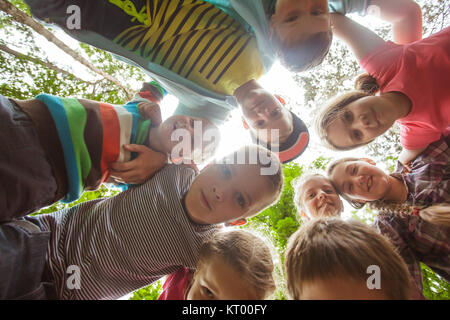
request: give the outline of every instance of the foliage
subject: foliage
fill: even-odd
[[[56,49],[52,45],[44,44],[31,29],[18,23],[0,11],[0,44],[40,61],[53,64],[68,72],[63,74],[47,68],[41,63],[33,62],[22,57],[14,57],[0,50],[0,94],[17,99],[29,99],[41,93],[47,93],[65,97],[72,96],[118,104],[124,102],[126,97],[122,91],[104,79],[98,79],[97,75],[69,59],[57,59],[49,54]],[[325,171],[326,167],[332,159],[319,153],[317,158],[308,165],[301,165],[294,163],[283,165],[283,171],[285,184],[279,201],[253,218],[242,228],[254,231],[267,239],[268,245],[272,247],[276,266],[276,273],[279,279],[279,287],[272,298],[285,300],[283,267],[285,250],[289,236],[300,227],[302,222],[298,215],[293,201],[294,191],[291,181],[310,171]],[[327,58],[320,68],[294,76],[297,83],[305,91],[302,104],[286,97],[294,112],[305,110],[312,114],[325,101],[343,91],[351,89],[356,75],[362,71],[348,48],[335,40]],[[114,59],[109,53],[81,43],[71,45],[79,54],[85,57],[97,67],[118,79],[128,87],[136,89],[141,82],[146,80],[145,72]],[[398,128],[393,128],[371,145],[362,148],[362,152],[376,161],[384,163],[389,171],[393,171],[398,155],[401,149],[398,136]],[[449,25],[450,0],[437,1],[429,0],[417,0],[423,9],[424,37]],[[426,266],[422,265],[425,296],[430,299],[450,299],[450,285]],[[67,208],[82,202],[115,195],[120,191],[103,186],[98,190],[84,193],[80,199],[70,204],[58,203],[34,213],[43,214]],[[132,295],[131,300],[156,300],[161,291],[163,278],[149,286],[136,291]],[[374,213],[366,210],[351,210],[351,216],[369,224],[373,223]],[[374,30],[386,39],[391,39],[390,27],[386,25],[382,25]],[[29,14],[28,8],[22,0],[10,0],[15,6]]]

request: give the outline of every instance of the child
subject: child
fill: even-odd
[[[401,127],[401,143],[404,149],[398,159],[406,166],[431,143],[438,140],[450,125],[450,115],[448,111],[450,94],[446,84],[450,78],[450,28],[445,29],[425,39],[405,45],[399,45],[385,41],[369,30],[343,16],[337,14],[333,16],[334,30],[350,45],[361,65],[370,75],[357,79],[357,91],[353,91],[340,96],[326,105],[317,120],[319,135],[330,147],[340,150],[349,150],[369,143],[389,129],[396,121]],[[380,96],[375,95],[380,89]]]
[[[198,261],[195,272],[185,267],[169,276],[163,286],[163,291],[158,300],[262,300],[268,298],[275,288],[275,282],[273,276],[274,267],[270,249],[263,240],[249,232],[240,230],[218,232],[203,244],[200,250]]]
[[[18,143],[14,148],[9,147],[10,143],[0,146],[7,157],[0,168],[3,182],[11,186],[1,190],[0,221],[5,221],[26,215],[62,199],[67,203],[78,199],[85,190],[95,190],[104,182],[108,180],[111,164],[115,162],[126,162],[132,159],[130,152],[122,146],[126,144],[137,144],[147,146],[155,151],[149,161],[148,176],[161,168],[175,149],[179,150],[178,142],[172,134],[188,132],[190,136],[183,137],[180,146],[186,146],[184,154],[179,156],[192,160],[197,152],[211,157],[217,146],[219,133],[217,127],[206,119],[176,115],[169,118],[162,123],[158,103],[164,93],[157,83],[153,82],[145,85],[132,101],[122,106],[117,106],[83,99],[63,98],[42,94],[32,100],[16,101],[1,98],[1,111],[4,115],[4,126],[10,128],[4,135],[5,139]],[[214,132],[214,139],[198,139],[208,134]],[[194,122],[199,122],[196,126],[199,135],[194,137]],[[145,119],[151,114],[154,119]],[[203,159],[197,156],[196,162]]]
[[[206,117],[219,126],[229,117],[231,111],[237,108],[238,104],[234,95],[236,91],[250,81],[257,79],[270,69],[274,59],[259,55],[257,40],[249,32],[230,16],[212,4],[202,1],[181,0],[177,1],[165,0],[139,0],[127,1],[79,0],[75,1],[59,0],[26,0],[33,15],[42,20],[54,22],[76,39],[109,51],[126,61],[140,67],[172,94],[178,98],[180,103],[174,113],[198,117]],[[268,118],[269,122],[278,121],[276,126],[286,141],[290,138],[295,143],[302,132],[292,131],[295,122],[292,117],[303,123],[300,119],[287,112],[283,112],[276,119]],[[67,22],[73,18],[67,11],[68,6],[77,6],[80,10],[80,26],[76,28],[68,27]],[[290,158],[282,158],[281,161],[289,161],[302,153],[306,145],[301,148],[289,144],[280,146],[285,148]]]
[[[371,228],[355,220],[344,221],[339,218],[329,218],[325,219],[315,219],[303,225],[289,240],[285,256],[286,279],[288,292],[291,298],[297,300],[322,300],[393,299],[397,300],[410,299],[410,281],[405,263],[388,240]]]
[[[294,195],[294,202],[300,215],[307,220],[310,220],[315,218],[326,217],[340,216],[343,210],[343,203],[336,191],[330,180],[322,175],[317,173],[313,174],[304,174],[298,179],[293,181]]]
[[[450,158],[449,137],[444,137],[440,140],[433,143],[418,157],[411,163],[411,172],[405,172],[403,165],[399,162],[394,173],[389,175],[376,167],[374,162],[368,159],[349,158],[337,160],[329,166],[328,171],[329,176],[339,193],[355,208],[361,208],[367,202],[371,208],[379,211],[374,225],[380,232],[390,238],[394,245],[398,248],[410,271],[420,292],[423,288],[421,267],[419,262],[423,262],[448,281],[450,281],[450,226],[446,225],[440,220],[433,220],[423,214],[435,207],[426,208],[435,204],[447,204],[447,211],[437,215],[446,217],[447,224],[450,213],[449,207],[450,199],[449,192]]]
[[[235,152],[223,162],[213,162],[196,176],[194,169],[181,165],[167,165],[145,183],[120,193],[114,197],[89,201],[51,214],[28,217],[0,225],[1,256],[0,263],[0,299],[17,298],[29,299],[35,296],[42,296],[45,286],[49,289],[47,296],[58,299],[115,299],[149,284],[164,276],[179,270],[181,266],[195,268],[201,244],[216,232],[216,223],[244,221],[277,201],[283,186],[283,175],[278,158],[263,147],[249,146]],[[271,169],[273,174],[260,174],[266,169]],[[239,164],[230,161],[234,156],[240,160]],[[25,232],[29,229],[38,229],[33,232]]]
[[[286,0],[250,1],[228,0],[207,0],[231,15],[248,29],[253,29],[257,40],[260,54],[267,59],[277,55],[284,66],[293,71],[298,72],[307,70],[320,64],[328,53],[332,40],[332,30],[330,22],[330,13],[338,13],[345,14],[357,12],[361,15],[374,14],[387,21],[392,23],[395,41],[399,43],[408,43],[421,38],[421,9],[413,0],[399,0],[395,1],[387,0]]]

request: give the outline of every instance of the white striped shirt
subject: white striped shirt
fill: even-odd
[[[194,170],[182,165],[167,165],[152,178],[142,185],[127,190],[111,198],[93,200],[51,214],[39,216],[44,229],[52,232],[47,254],[47,265],[54,278],[58,299],[116,299],[128,293],[150,284],[163,276],[178,270],[181,266],[195,268],[201,244],[216,231],[215,225],[199,225],[192,222],[183,209],[182,200],[189,188],[195,176]],[[70,289],[66,284],[67,279],[74,274],[67,269],[72,265],[80,268],[80,289]]]

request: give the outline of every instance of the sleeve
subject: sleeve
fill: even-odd
[[[441,133],[435,130],[431,130],[428,126],[421,126],[420,123],[411,123],[403,124],[399,123],[401,124],[400,131],[400,142],[403,147],[408,150],[415,150],[427,147],[427,146],[436,141],[440,139]]]
[[[345,15],[351,13],[358,13],[362,16],[365,16],[367,14],[367,10],[370,5],[370,0],[329,0],[328,5],[330,13],[340,13]]]
[[[167,95],[167,91],[157,82],[153,80],[149,82],[144,82],[141,89],[134,96],[131,102],[141,102],[147,100],[151,101],[155,103],[160,103],[165,96]]]
[[[401,219],[393,214],[388,214],[390,215],[377,216],[374,223],[374,227],[378,230],[379,233],[388,238],[395,248],[398,253],[403,259],[407,267],[410,274],[412,289],[412,299],[425,299],[423,295],[423,288],[422,273],[420,263],[415,254],[405,239],[404,236],[408,229],[407,224],[405,225]]]
[[[192,279],[192,272],[190,269],[183,267],[183,268],[169,275],[163,285],[163,290],[161,294],[157,300],[185,300],[185,296],[186,290],[189,286]]]

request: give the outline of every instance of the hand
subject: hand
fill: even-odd
[[[131,145],[124,145],[123,148],[131,152],[137,152],[138,156],[134,160],[126,162],[116,162],[111,164],[110,169],[110,176],[116,183],[139,184],[143,183],[150,178],[166,164],[167,164],[167,157],[164,153],[157,152],[143,145],[129,144]]]
[[[151,126],[154,127],[159,125],[162,123],[162,119],[160,107],[159,105],[153,102],[147,101],[149,102],[141,102],[138,104],[138,108],[141,114],[144,119],[151,119]]]

